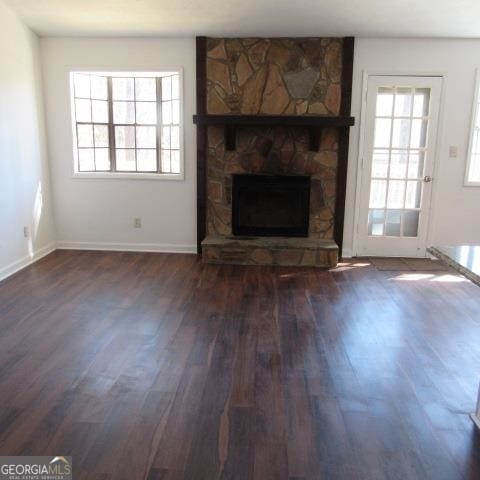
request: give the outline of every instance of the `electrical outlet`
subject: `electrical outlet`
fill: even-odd
[[[456,146],[450,146],[449,149],[449,157],[452,158],[456,158],[458,155],[458,147]]]
[[[134,218],[133,224],[134,226],[134,228],[141,228],[142,224],[141,218]]]
[[[29,238],[30,235],[29,228],[28,226],[24,226],[23,229],[23,234],[25,238]]]

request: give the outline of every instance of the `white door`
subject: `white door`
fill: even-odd
[[[357,254],[361,256],[398,256],[421,257],[426,255],[426,240],[430,206],[441,84],[441,77],[417,77],[369,76],[367,91],[359,214],[357,230]]]

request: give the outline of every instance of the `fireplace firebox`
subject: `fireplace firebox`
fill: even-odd
[[[302,237],[308,236],[309,224],[310,176],[268,175],[234,174],[232,186],[232,231],[234,235],[242,236],[279,236]]]

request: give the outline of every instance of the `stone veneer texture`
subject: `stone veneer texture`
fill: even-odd
[[[260,38],[222,39],[208,38],[207,43],[207,110],[208,114],[285,115],[328,115],[335,116],[339,114],[341,94],[342,39],[334,38]],[[207,235],[231,235],[231,173],[288,174],[311,175],[310,237],[332,239],[333,233],[338,142],[337,129],[323,129],[319,152],[308,151],[308,137],[306,129],[281,127],[273,128],[240,128],[237,133],[237,147],[235,151],[225,151],[223,127],[208,127],[207,189]]]

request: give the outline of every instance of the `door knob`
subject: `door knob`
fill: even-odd
[[[432,177],[427,175],[427,176],[424,177],[423,181],[426,183],[428,183],[432,181]]]

